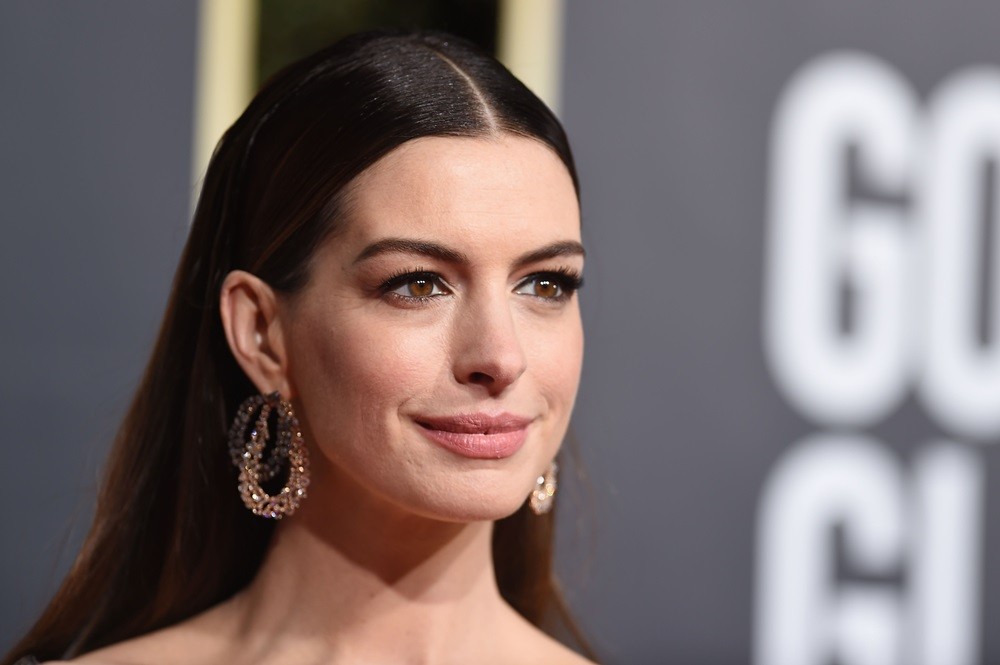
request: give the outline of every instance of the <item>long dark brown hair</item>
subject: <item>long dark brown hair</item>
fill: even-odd
[[[405,141],[427,136],[481,136],[505,132],[535,138],[551,147],[578,183],[564,129],[548,108],[498,62],[465,41],[439,33],[407,33],[379,31],[352,36],[281,71],[266,84],[219,143],[212,158],[152,356],[112,448],[91,529],[73,567],[36,624],[1,663],[8,665],[25,653],[44,660],[71,657],[183,620],[231,596],[250,582],[260,565],[273,532],[273,522],[254,517],[241,505],[226,447],[227,424],[239,404],[256,390],[237,365],[226,344],[219,314],[219,292],[224,277],[235,268],[252,272],[280,292],[290,294],[307,284],[312,255],[341,219],[342,193],[353,178]],[[592,655],[567,611],[552,574],[554,515],[535,516],[523,508],[495,524],[493,546],[496,575],[502,596],[527,619],[548,632],[569,635],[586,654]]]

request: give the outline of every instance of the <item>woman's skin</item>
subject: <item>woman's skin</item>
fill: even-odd
[[[311,456],[312,479],[308,497],[294,516],[281,522],[260,572],[249,587],[230,600],[176,626],[85,655],[78,663],[445,664],[588,663],[528,623],[503,601],[496,586],[491,550],[492,521],[514,513],[554,458],[569,422],[582,363],[583,337],[574,280],[583,270],[578,203],[568,171],[549,147],[531,139],[501,134],[486,138],[422,138],[402,145],[360,176],[349,189],[344,224],[315,255],[307,287],[293,296],[281,296],[247,272],[231,272],[222,287],[221,314],[229,345],[242,368],[263,394],[277,389],[294,403]],[[504,458],[469,457],[444,447],[427,432],[444,417],[513,415],[526,421],[524,445]]]

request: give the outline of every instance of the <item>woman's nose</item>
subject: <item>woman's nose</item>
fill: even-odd
[[[500,394],[523,374],[527,367],[526,359],[507,294],[479,298],[470,303],[459,313],[456,323],[456,340],[454,370],[456,380],[463,384],[482,386],[492,396]]]

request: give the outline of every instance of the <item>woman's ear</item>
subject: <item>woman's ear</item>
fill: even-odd
[[[229,273],[224,280],[220,294],[220,313],[223,327],[229,347],[239,365],[262,394],[279,391],[285,400],[293,398],[288,371],[288,359],[277,297],[273,289],[257,277],[245,271],[237,270]]]

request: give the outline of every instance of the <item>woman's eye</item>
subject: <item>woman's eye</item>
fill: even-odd
[[[574,275],[554,273],[538,274],[530,276],[519,285],[514,293],[533,296],[545,300],[563,300],[568,298],[582,285],[582,280]]]
[[[383,286],[383,292],[410,299],[424,299],[449,293],[438,276],[430,273],[412,273],[394,278]]]

